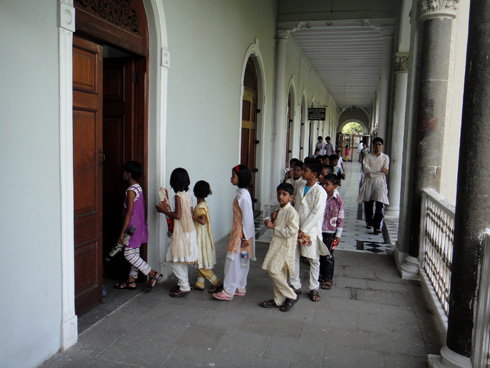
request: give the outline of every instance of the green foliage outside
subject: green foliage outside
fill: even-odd
[[[351,135],[362,135],[363,133],[363,128],[359,123],[355,122],[349,122],[351,123],[347,123],[342,129],[342,134]]]

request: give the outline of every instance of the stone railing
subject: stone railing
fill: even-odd
[[[449,301],[451,274],[451,269],[453,250],[455,215],[455,207],[444,197],[432,189],[425,189],[422,195],[420,238],[419,242],[420,246],[419,258],[421,279],[423,284],[426,288],[435,308],[439,311],[439,316],[441,325],[447,328],[447,318],[449,310]]]
[[[475,327],[475,331],[473,347],[473,367],[478,368],[483,368],[490,367],[490,229],[487,229],[486,233],[482,237],[482,251],[480,275],[479,293]]]

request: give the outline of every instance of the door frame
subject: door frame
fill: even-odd
[[[258,172],[255,173],[255,196],[257,200],[257,208],[262,210],[264,194],[262,188],[264,188],[264,169],[266,166],[264,159],[265,155],[264,150],[265,145],[263,144],[265,137],[265,131],[264,127],[266,123],[265,117],[267,116],[265,101],[266,91],[266,86],[264,72],[265,69],[262,55],[257,41],[256,43],[250,45],[245,53],[242,65],[242,70],[239,83],[240,87],[240,108],[238,120],[238,124],[237,155],[237,162],[239,162],[241,157],[242,121],[244,90],[243,82],[248,61],[250,57],[254,63],[257,80],[257,109],[261,112],[257,114],[257,122],[256,137],[259,142],[256,146],[256,154],[255,161]]]
[[[58,0],[58,29],[59,47],[58,51],[59,69],[59,104],[60,172],[60,188],[61,196],[60,200],[61,266],[60,272],[61,276],[61,348],[66,349],[75,344],[78,339],[78,321],[75,310],[74,231],[74,207],[73,162],[73,94],[72,90],[73,56],[72,51],[75,28],[75,11],[73,0]],[[169,56],[165,15],[163,5],[158,0],[143,0],[145,7],[148,27],[149,49],[161,50],[150,54],[148,72],[156,83],[151,83],[148,92],[148,104],[147,108],[148,120],[154,122],[155,137],[156,167],[152,168],[159,183],[164,181],[165,175],[165,168],[163,157],[165,150],[165,141],[167,118],[166,114]],[[157,236],[157,256],[159,263],[164,250],[163,236]],[[158,222],[152,226],[158,234],[163,233],[163,225]],[[149,190],[154,189],[155,185],[149,186]],[[155,196],[149,196],[149,201]]]

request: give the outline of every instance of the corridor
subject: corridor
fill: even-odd
[[[168,296],[169,290],[176,283],[173,277],[161,283],[150,293],[145,293],[143,285],[139,284],[137,292],[107,290],[133,297],[91,326],[82,329],[77,344],[47,361],[40,367],[273,367],[320,367],[343,368],[396,367],[411,368],[426,367],[427,354],[437,354],[443,344],[433,326],[432,315],[427,311],[418,282],[400,279],[388,246],[383,244],[381,235],[369,235],[358,217],[356,198],[361,173],[358,163],[346,163],[347,178],[340,189],[346,203],[346,224],[341,244],[336,252],[336,267],[333,290],[321,290],[321,301],[314,303],[308,299],[305,286],[299,301],[290,312],[282,313],[277,309],[265,309],[258,306],[259,302],[272,297],[272,282],[260,266],[267,250],[269,235],[267,231],[257,241],[258,261],[252,263],[246,297],[236,297],[230,302],[216,301],[207,292],[193,291],[187,298],[173,299]],[[222,274],[226,238],[217,243],[219,259],[217,273]],[[302,262],[302,280],[307,279],[308,266]],[[104,310],[104,303],[90,313],[97,314]],[[360,250],[359,242],[364,242],[365,250]],[[82,325],[87,317],[81,316],[79,321]],[[191,280],[195,278],[196,270],[192,269]]]

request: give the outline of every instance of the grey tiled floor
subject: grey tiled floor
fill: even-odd
[[[282,313],[277,308],[265,309],[258,306],[259,301],[272,298],[272,281],[260,267],[268,247],[269,232],[265,232],[257,243],[257,262],[252,262],[246,297],[235,297],[232,302],[216,301],[205,291],[193,291],[185,298],[176,299],[168,297],[169,289],[176,284],[173,277],[157,285],[151,293],[145,293],[141,284],[139,291],[116,290],[126,299],[112,302],[114,310],[105,316],[99,316],[91,326],[86,323],[76,345],[55,355],[41,367],[272,367],[295,367],[366,368],[374,367],[407,368],[426,367],[427,354],[438,354],[443,343],[425,303],[418,282],[400,279],[393,258],[385,252],[377,254],[358,250],[353,243],[371,238],[357,218],[356,204],[351,203],[356,194],[350,193],[349,178],[356,175],[353,167],[341,190],[349,208],[343,240],[335,254],[334,287],[328,291],[320,290],[320,302],[310,302],[304,286],[302,296],[290,312]],[[227,238],[216,243],[218,258],[217,275],[222,275]],[[307,281],[309,268],[305,263],[301,263],[301,279]],[[105,303],[98,307],[101,315],[109,304]],[[191,269],[191,280],[195,280],[196,270]],[[382,241],[381,235],[375,235],[372,240]],[[83,315],[79,321],[88,320]]]

